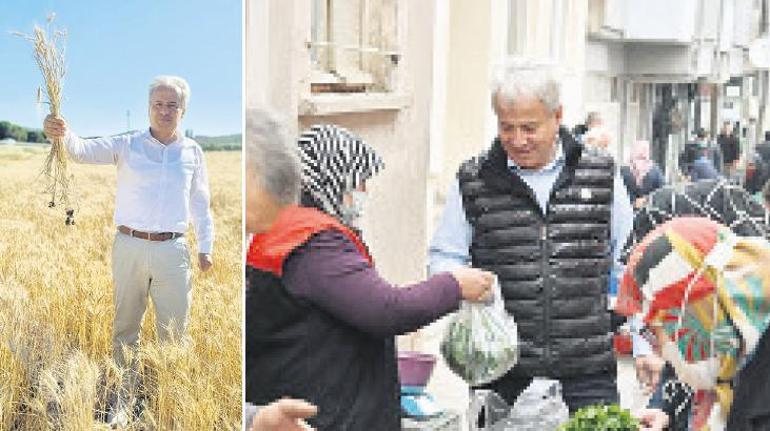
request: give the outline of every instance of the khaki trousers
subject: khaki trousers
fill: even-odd
[[[185,237],[164,241],[150,241],[129,236],[118,231],[114,240],[112,254],[112,263],[115,315],[113,323],[113,357],[120,366],[127,366],[123,353],[124,346],[134,349],[138,346],[141,324],[147,305],[148,296],[153,300],[156,316],[156,327],[159,340],[178,339],[184,336],[188,321],[192,297],[190,277],[190,253]]]

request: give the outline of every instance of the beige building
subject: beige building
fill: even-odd
[[[360,1],[258,0],[246,2],[246,82],[247,106],[267,105],[288,120],[295,133],[315,123],[334,123],[351,129],[376,148],[386,163],[386,169],[370,183],[371,197],[363,222],[364,235],[382,274],[396,284],[423,278],[426,252],[427,172],[429,153],[430,107],[432,88],[433,19],[435,8],[433,2],[409,2],[401,0]]]

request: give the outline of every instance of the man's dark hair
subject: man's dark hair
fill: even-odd
[[[706,138],[708,133],[705,128],[699,128],[696,134],[697,137],[701,139],[702,139]]]
[[[573,130],[573,134],[576,136],[580,136],[586,133],[588,128],[585,124],[579,124],[575,126]]]
[[[766,142],[770,142],[770,131],[765,131],[764,134],[764,139]]]

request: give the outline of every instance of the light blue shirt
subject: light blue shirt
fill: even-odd
[[[432,239],[429,250],[429,273],[433,274],[452,270],[460,266],[467,266],[470,262],[470,246],[473,233],[473,229],[466,217],[459,188],[459,181],[455,180],[450,187],[441,219]],[[610,244],[613,261],[610,277],[616,277],[622,274],[624,268],[620,260],[622,249],[633,227],[633,210],[624,184],[618,172],[614,175]],[[542,213],[546,212],[549,197],[555,183],[565,164],[565,158],[560,141],[557,140],[554,159],[540,169],[525,169],[520,167],[513,161],[508,159],[508,167],[525,182],[534,193]],[[648,354],[651,346],[634,333],[634,356]]]

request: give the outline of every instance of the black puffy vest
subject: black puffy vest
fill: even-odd
[[[615,373],[615,362],[612,350],[610,313],[607,309],[608,278],[611,262],[610,231],[614,168],[611,157],[586,151],[563,129],[560,134],[566,162],[550,194],[546,215],[542,212],[530,187],[508,168],[506,154],[498,139],[485,154],[463,163],[458,174],[465,214],[473,229],[470,251],[473,266],[490,270],[498,275],[506,308],[514,317],[518,325],[521,359],[506,377],[526,379],[536,376],[559,378],[601,373]]]
[[[400,429],[399,389],[393,337],[379,338],[363,333],[315,307],[298,300],[286,290],[280,278],[274,274],[246,265],[247,288],[245,296],[245,371],[246,401],[258,405],[265,405],[284,396],[308,400],[319,407],[318,415],[307,422],[320,431],[356,431],[360,430],[387,431]]]

